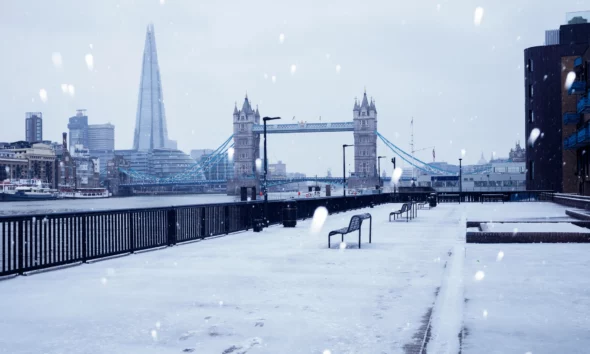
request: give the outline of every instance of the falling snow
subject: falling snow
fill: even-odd
[[[534,128],[531,132],[528,140],[528,144],[531,146],[533,146],[540,135],[541,133],[539,129],[538,128]]]
[[[294,64],[293,63],[290,67],[291,76],[292,75],[294,75],[297,69],[296,65]]]
[[[337,64],[335,68],[337,73],[339,74],[341,70],[341,65],[339,64]]]
[[[54,67],[55,67],[59,69],[62,67],[62,58],[61,53],[57,52],[53,52],[55,53],[52,53],[52,60]]]
[[[279,36],[279,42],[280,44],[284,43],[285,39],[285,37],[284,33],[281,33]]]
[[[474,23],[477,27],[478,26],[481,24],[483,17],[484,13],[484,9],[482,7],[478,7],[475,9],[474,16]]]
[[[480,281],[485,277],[485,273],[482,271],[477,271],[475,274],[474,278],[476,281]]]
[[[310,232],[312,235],[316,235],[320,233],[327,219],[328,215],[328,210],[324,207],[318,207],[314,212],[313,218],[310,227]]]
[[[91,71],[94,69],[94,60],[93,55],[89,53],[90,54],[86,54],[85,59],[86,64],[88,69]]]
[[[567,74],[565,82],[565,89],[568,90],[570,89],[572,85],[576,78],[576,73],[572,71],[571,71]]]
[[[47,91],[45,89],[41,89],[39,92],[39,94],[40,98],[43,103],[47,102],[48,97],[47,95]]]

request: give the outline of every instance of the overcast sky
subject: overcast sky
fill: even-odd
[[[91,1],[69,0],[37,1],[29,0],[0,0],[0,141],[24,140],[24,116],[27,111],[42,111],[44,119],[44,138],[58,141],[75,109],[86,108],[92,124],[112,122],[116,127],[116,149],[132,147],[145,30],[148,23],[154,22],[170,139],[176,139],[181,150],[218,147],[232,132],[232,113],[235,100],[241,108],[245,92],[260,109],[261,114],[311,122],[350,121],[355,97],[361,97],[364,89],[376,100],[379,132],[404,149],[409,150],[411,120],[414,116],[415,145],[418,157],[431,162],[432,146],[436,146],[436,159],[455,163],[464,148],[466,163],[475,163],[483,152],[487,160],[494,150],[499,157],[505,156],[518,139],[524,144],[524,94],[523,49],[544,43],[544,31],[563,25],[567,11],[585,10],[587,5],[575,0],[456,0],[276,1],[111,0]],[[341,144],[354,142],[351,133],[285,135],[269,136],[269,159],[286,161],[288,171],[324,175],[328,167],[341,176]],[[485,10],[480,26],[474,24],[474,11],[479,6]],[[392,153],[379,141],[377,153],[391,157]],[[62,92],[61,84],[74,85],[74,96]],[[53,64],[52,53],[61,53],[61,68]],[[95,68],[88,70],[85,55],[92,54]],[[47,102],[41,100],[39,90],[47,90]]]

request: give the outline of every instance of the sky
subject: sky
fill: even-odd
[[[24,140],[24,112],[41,111],[44,119],[44,139],[59,141],[76,109],[86,109],[91,124],[112,123],[116,128],[116,149],[132,148],[145,32],[149,22],[154,24],[170,139],[178,140],[178,148],[188,153],[191,149],[216,148],[232,134],[232,114],[235,101],[240,108],[246,93],[264,116],[282,116],[284,121],[330,122],[351,121],[355,96],[361,98],[364,90],[376,100],[379,132],[401,148],[410,152],[411,122],[413,117],[416,157],[430,163],[434,146],[437,160],[456,164],[465,149],[464,164],[476,163],[483,152],[487,160],[495,151],[496,157],[505,157],[518,140],[524,145],[524,48],[544,44],[544,30],[557,28],[565,22],[566,12],[586,10],[590,5],[578,0],[479,0],[440,0],[292,1],[262,0],[243,1],[183,0],[106,0],[89,2],[74,0],[0,0],[0,141]],[[269,162],[285,161],[288,172],[324,175],[328,169],[341,176],[342,144],[353,143],[352,133],[269,135]],[[377,154],[392,157],[393,153],[380,141]],[[484,9],[480,24],[474,21],[476,7]],[[73,85],[73,92],[62,92],[62,84]],[[89,53],[93,59],[92,71],[85,60]],[[55,52],[61,56],[61,65],[54,64]],[[346,159],[352,164],[352,149]],[[46,91],[46,100],[42,100],[41,89]]]

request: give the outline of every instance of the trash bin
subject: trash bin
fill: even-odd
[[[264,223],[263,219],[253,219],[253,231],[256,232],[261,232],[264,228]]]
[[[294,200],[290,200],[285,203],[285,204],[282,211],[283,215],[283,226],[286,227],[295,227],[297,223],[297,208],[296,201]]]
[[[429,206],[432,208],[437,206],[436,195],[435,193],[431,193],[429,197]]]

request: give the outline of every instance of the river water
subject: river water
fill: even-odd
[[[67,212],[125,209],[136,208],[168,207],[172,206],[195,205],[201,204],[224,203],[238,201],[239,197],[222,194],[193,194],[189,195],[171,195],[149,196],[138,196],[114,198],[88,199],[67,199],[40,201],[0,202],[0,216],[5,216],[29,214],[45,214]],[[284,199],[298,196],[297,193],[269,193],[269,199]],[[299,197],[306,197],[303,194]]]

